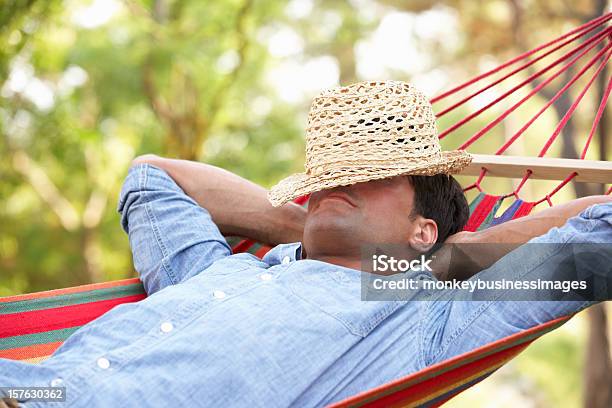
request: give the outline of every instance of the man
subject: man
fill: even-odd
[[[536,255],[520,248],[477,275],[481,279],[555,278],[557,254],[573,242],[612,243],[612,205],[608,197],[589,197],[476,233],[460,233],[467,219],[467,205],[459,186],[447,173],[460,171],[471,159],[465,152],[440,152],[432,110],[424,95],[408,84],[390,81],[358,84],[325,92],[314,101],[307,132],[307,173],[287,178],[269,192],[271,206],[264,189],[222,169],[204,164],[146,156],[136,159],[123,186],[118,207],[123,228],[128,233],[135,266],[150,297],[140,302],[121,305],[74,333],[51,358],[39,366],[0,360],[0,384],[8,386],[65,386],[69,406],[256,406],[323,406],[553,318],[577,312],[591,302],[513,302],[506,291],[495,301],[361,301],[361,250],[365,244],[400,244],[425,254],[438,242],[523,242],[545,233],[534,241],[554,243],[549,249]],[[246,236],[277,245],[261,259],[247,254],[233,254],[222,234]],[[307,211],[287,201],[306,193],[312,193]],[[583,275],[594,274],[594,266],[587,261],[574,267]],[[413,279],[436,280],[426,272],[407,272]]]

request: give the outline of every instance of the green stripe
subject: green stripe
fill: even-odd
[[[243,238],[234,236],[228,236],[230,237],[225,237],[228,244],[232,248],[243,240]]]
[[[477,231],[483,230],[489,227],[493,220],[497,211],[501,205],[502,201],[503,200],[498,200],[492,208],[490,212],[482,223],[477,229]]]
[[[25,312],[59,307],[111,299],[115,299],[127,296],[145,293],[141,283],[127,285],[93,290],[82,292],[56,296],[18,301],[0,304],[0,315],[4,314]]]
[[[260,243],[256,243],[248,249],[247,252],[252,254],[255,255],[258,250],[262,248],[262,246]]]
[[[44,332],[18,336],[9,337],[0,339],[0,350],[6,350],[21,347],[46,344],[60,341],[64,341],[72,334],[82,326],[53,330]]]
[[[480,192],[469,205],[469,211],[470,217],[474,212],[474,211],[478,205],[482,200],[485,196],[485,194],[486,193]]]

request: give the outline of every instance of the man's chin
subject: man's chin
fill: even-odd
[[[355,236],[356,231],[359,227],[359,223],[354,216],[342,211],[323,210],[309,215],[306,221],[305,229],[310,230],[315,236],[323,238],[334,237],[337,239],[349,239]]]

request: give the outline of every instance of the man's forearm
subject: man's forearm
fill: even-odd
[[[547,233],[550,229],[564,225],[569,218],[577,215],[591,205],[603,203],[612,201],[612,197],[599,195],[581,198],[543,210],[538,213],[507,222],[476,232],[463,232],[449,238],[446,242],[450,244],[456,244],[455,249],[448,246],[440,250],[440,259],[439,263],[443,265],[436,273],[436,277],[441,280],[456,279],[460,280],[467,279],[492,265],[512,250],[536,237]],[[450,263],[451,248],[454,257],[452,263]]]
[[[262,187],[226,170],[207,164],[190,161],[163,158],[153,155],[143,155],[134,160],[132,164],[147,163],[163,169],[183,190],[190,197],[207,210],[223,234],[228,235],[236,235],[251,238],[264,243],[273,244],[301,241],[306,211],[298,205],[292,203],[276,208],[271,205],[267,199],[267,191]]]

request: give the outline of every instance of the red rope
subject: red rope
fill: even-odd
[[[585,158],[589,146],[595,131],[605,110],[608,99],[612,89],[612,75],[610,77],[607,88],[603,96],[593,123],[586,142],[581,155],[580,158],[583,159]]]
[[[483,192],[483,191],[480,184],[485,175],[487,171],[487,169],[483,167],[482,166],[480,174],[476,182],[465,188],[463,191],[466,192],[474,188],[476,188],[479,192]]]
[[[606,51],[610,49],[612,44],[607,44],[605,48],[603,49],[593,58],[560,90],[556,94],[537,114],[502,146],[495,154],[501,154],[553,103],[594,64],[597,60],[603,56]],[[540,153],[539,158],[544,155],[554,140],[567,123],[580,102],[596,78],[601,72],[610,58],[611,53],[607,53],[609,54],[603,59],[598,68],[564,116]],[[475,141],[529,98],[562,72],[563,72],[577,60],[589,51],[596,44],[593,44],[576,58],[566,65],[554,75],[536,89],[529,95],[507,111],[499,118],[480,131],[478,137],[473,137],[461,146],[460,149],[468,146]],[[588,137],[581,155],[581,159],[584,159],[589,145],[606,106],[607,101],[612,88],[612,76],[605,93],[602,98],[595,118]],[[555,194],[575,177],[579,173],[573,172],[554,189],[542,199],[534,203],[534,206],[544,201],[552,205],[551,197]],[[532,170],[528,170],[517,187],[514,191],[502,197],[504,198],[514,195],[519,200],[518,193],[532,174]],[[483,168],[478,181],[467,189],[477,187],[481,192],[480,184],[487,170]],[[597,36],[591,38],[594,42]],[[612,192],[612,186],[607,193]]]
[[[607,13],[574,29],[567,33],[553,40],[543,44],[535,48],[509,60],[499,66],[476,77],[429,100],[432,104],[437,102],[448,96],[453,94],[478,81],[498,72],[504,68],[511,65],[516,62],[526,58],[541,50],[546,48],[574,34],[593,26],[598,26],[603,24],[611,18],[612,18],[612,13]]]
[[[600,26],[596,25],[589,29],[567,40],[550,50],[534,59],[533,59],[513,70],[507,74],[488,85],[473,93],[452,105],[446,108],[440,112],[436,113],[436,117],[439,118],[470,100],[476,96],[498,84],[517,73],[525,69],[554,52],[568,44],[598,28]]]
[[[557,92],[534,116],[499,148],[495,153],[497,155],[501,154],[521,136],[535,121],[545,111],[558,99],[565,93],[567,89],[577,81],[596,60],[595,58],[578,73],[572,77],[570,81]],[[607,59],[604,60],[592,78],[585,90],[589,87],[592,82],[606,64]],[[584,93],[580,97],[581,100]],[[556,135],[552,136],[556,138]]]
[[[579,56],[571,60],[571,62],[567,64],[551,79],[547,80],[548,83],[562,72],[566,70],[591,49],[599,42],[603,40],[611,31],[611,28],[607,28],[596,35],[590,38],[577,48],[567,53],[547,66],[542,70],[531,75],[526,79],[503,94],[482,108],[469,115],[441,133],[440,132],[439,138],[441,139],[466,123],[500,101],[548,71],[574,54],[584,48],[588,46],[586,50],[579,54]],[[522,102],[529,98],[526,98],[521,101]]]
[[[553,205],[551,199],[551,197],[555,194],[564,186],[568,183],[575,177],[579,174],[577,172],[573,172],[565,179],[552,191],[543,198],[535,203],[536,206],[542,202],[547,201],[550,206],[552,206]]]
[[[532,96],[539,92],[539,90],[547,85],[568,69],[593,48],[605,37],[601,37],[598,41],[594,42],[590,45],[577,56],[567,63],[554,74],[537,86],[523,98],[482,129],[461,145],[458,149],[464,149],[476,141],[510,114]],[[456,130],[458,124],[462,124],[476,116],[487,108],[508,96],[512,92],[516,91],[517,87],[515,87],[498,98],[484,108],[469,116],[448,130]],[[593,58],[589,62],[580,72],[580,76],[598,59],[610,48],[610,43]],[[524,81],[520,86],[532,81],[535,77],[533,76]],[[609,28],[606,32],[612,32]]]
[[[523,186],[526,182],[533,172],[532,170],[528,169],[527,168],[526,172],[518,186],[510,193],[502,197],[502,198],[506,198],[511,196],[515,196],[516,199],[519,199],[518,193],[519,193]]]
[[[610,92],[612,88],[612,76],[608,82],[608,86],[603,96],[588,137],[584,147],[580,158],[583,159],[586,155],[587,150],[594,133],[599,123],[607,102]],[[540,200],[535,203],[537,204],[544,201],[548,201],[552,205],[550,197],[558,191],[579,173],[573,172],[564,180],[550,193]],[[612,194],[612,185],[609,190],[605,194]]]
[[[538,157],[543,157],[546,153],[552,144],[556,139],[562,130],[570,119],[577,107],[579,103],[582,99],[598,75],[602,70],[605,66],[610,57],[611,53],[608,53],[607,57],[603,59],[602,63],[600,64],[598,68],[589,81],[580,93],[563,117],[555,130],[547,142],[538,155]],[[607,45],[607,49],[611,49],[612,43]]]

